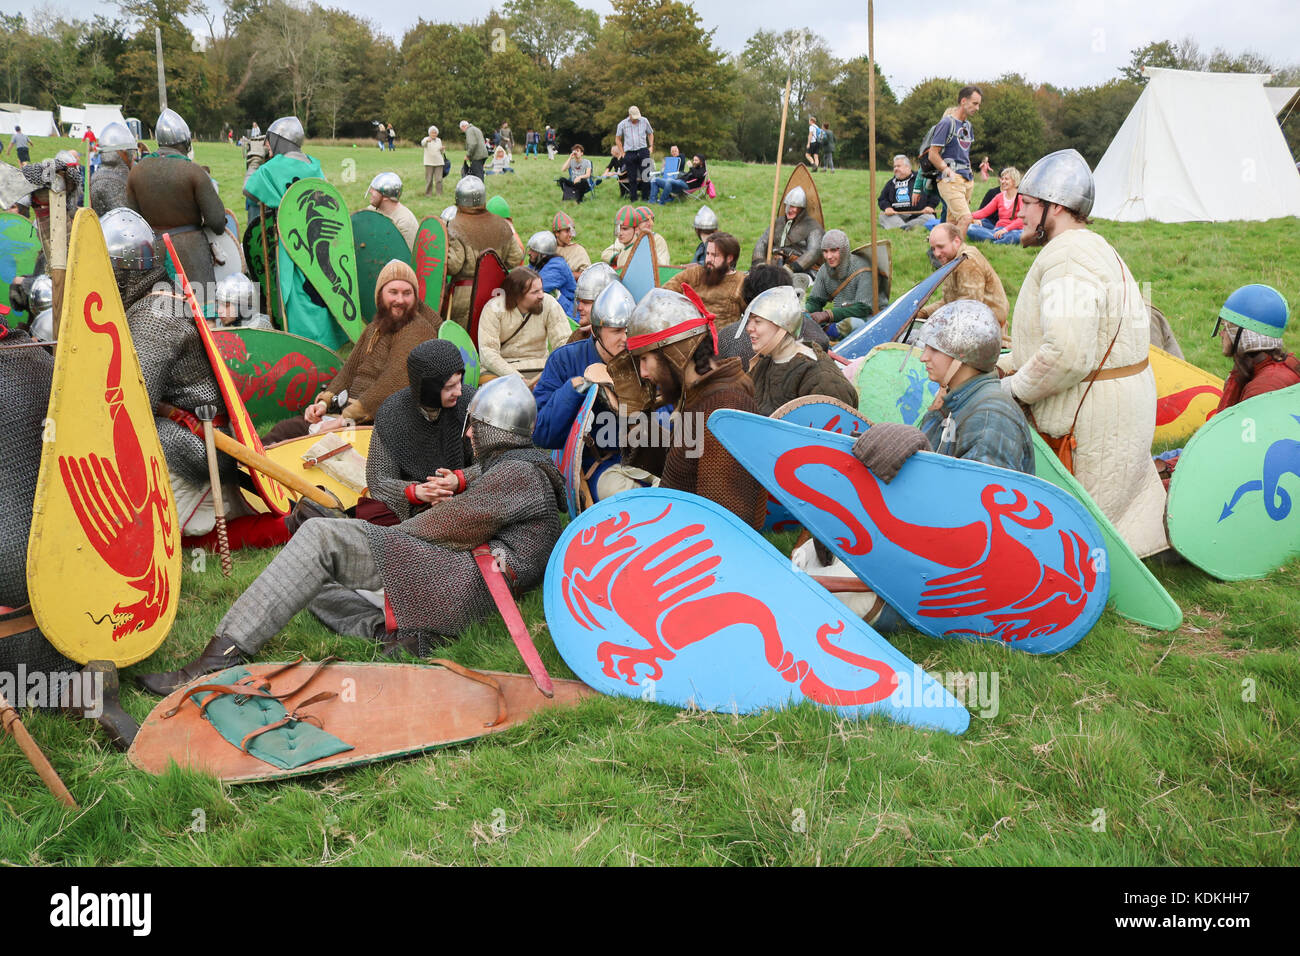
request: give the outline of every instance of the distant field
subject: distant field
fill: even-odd
[[[880,719],[849,723],[811,706],[747,717],[681,712],[647,703],[601,698],[572,712],[543,715],[501,736],[428,756],[283,784],[227,787],[197,774],[142,775],[86,725],[35,714],[27,724],[83,806],[78,813],[57,808],[11,741],[0,742],[0,862],[16,864],[673,864],[870,864],[1295,865],[1300,847],[1300,772],[1294,734],[1300,715],[1296,622],[1300,614],[1300,561],[1262,581],[1226,585],[1187,565],[1150,565],[1184,610],[1184,626],[1173,635],[1150,631],[1107,612],[1080,645],[1048,659],[902,632],[893,643],[934,674],[996,671],[1000,686],[997,713],[975,717],[962,738],[908,729]],[[1169,318],[1189,359],[1220,376],[1230,368],[1209,335],[1226,293],[1246,282],[1272,283],[1300,307],[1296,220],[1216,225],[1098,224]],[[519,155],[515,175],[486,178],[489,194],[505,195],[524,239],[564,207],[593,255],[609,243],[619,198],[612,183],[580,206],[559,203],[557,161]],[[148,670],[174,666],[196,653],[233,600],[271,557],[237,553],[233,579],[222,579],[215,560],[185,574],[178,624]],[[393,168],[406,182],[404,200],[420,218],[452,203],[450,181],[441,198],[424,199],[421,153],[311,144],[309,148],[356,211],[373,174]],[[720,162],[709,166],[720,193],[710,204],[747,255],[769,216],[774,168]],[[864,171],[817,175],[827,223],[845,229],[855,244],[867,241],[875,203]],[[304,613],[268,646],[264,660],[332,654],[355,660],[378,659],[374,644],[333,635]],[[473,627],[447,654],[466,666],[523,672],[501,622]],[[200,143],[198,151],[242,225],[242,155],[236,147]],[[895,289],[907,288],[929,271],[922,236],[892,233]],[[675,262],[688,260],[697,243],[690,226],[696,202],[655,209]],[[984,247],[1013,301],[1034,254],[1018,248]],[[520,603],[551,674],[572,677],[548,638],[539,591]],[[125,705],[142,720],[154,700],[130,690]],[[36,158],[53,153],[56,144],[37,140]]]

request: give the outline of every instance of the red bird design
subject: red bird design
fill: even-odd
[[[79,457],[59,455],[60,474],[74,511],[89,542],[108,566],[142,595],[134,604],[117,603],[108,616],[113,623],[113,641],[154,625],[171,603],[171,584],[167,570],[155,561],[155,539],[161,533],[167,556],[174,554],[174,529],[163,485],[168,480],[159,458],[146,459],[125,405],[121,386],[122,348],[119,328],[111,322],[100,324],[91,319],[91,308],[102,312],[102,298],[93,292],[85,300],[83,311],[86,323],[94,332],[109,336],[113,344],[104,394],[112,424],[114,456],[110,459],[95,454]]]

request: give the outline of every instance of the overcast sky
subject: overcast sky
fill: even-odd
[[[901,93],[928,76],[947,75],[960,79],[989,79],[1006,72],[1019,72],[1032,82],[1048,82],[1064,88],[1098,84],[1117,77],[1117,69],[1129,62],[1132,50],[1153,41],[1191,36],[1207,52],[1218,45],[1234,53],[1251,49],[1280,64],[1300,62],[1300,3],[1295,0],[1259,0],[1231,3],[1219,0],[990,0],[976,4],[949,2],[886,2],[876,3],[875,53],[892,85]],[[815,0],[803,3],[786,0],[695,0],[693,5],[706,28],[716,28],[715,46],[737,53],[755,30],[805,26],[822,35],[840,59],[867,53],[866,0]],[[318,0],[322,5],[342,8],[369,18],[397,40],[419,19],[480,19],[505,0],[460,0],[454,5],[419,4],[404,0]],[[89,3],[54,0],[46,4],[68,16],[87,17],[91,12]],[[604,16],[613,11],[607,0],[577,0]],[[30,4],[0,0],[0,10],[30,12]]]

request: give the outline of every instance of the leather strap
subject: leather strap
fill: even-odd
[[[853,272],[832,292],[827,303],[833,306],[835,297],[856,277],[871,270],[871,266],[869,265]]]
[[[279,720],[251,732],[241,740],[240,748],[244,753],[249,753],[249,745],[252,740],[264,733],[301,721],[309,722],[323,730],[323,724],[318,716],[300,713],[303,709],[316,703],[338,696],[336,692],[322,692],[302,702],[295,710]]]
[[[0,621],[0,639],[5,638],[31,630],[38,626],[32,613],[27,613]],[[24,608],[14,609],[18,612],[31,606],[25,604]]]
[[[1123,378],[1138,374],[1145,370],[1149,365],[1149,358],[1144,358],[1141,362],[1126,366],[1102,370],[1097,373],[1095,380],[1110,380]]]
[[[245,698],[256,697],[278,700],[287,699],[302,691],[322,670],[325,666],[337,659],[333,656],[326,657],[319,662],[304,681],[292,690],[276,694],[271,693],[270,688],[271,679],[303,663],[305,656],[300,654],[296,660],[263,675],[249,675],[231,684],[204,684],[193,687],[186,691],[177,704],[163,715],[164,719],[174,716],[180,709],[184,702],[197,693],[208,691],[214,692],[203,703],[198,705],[201,712],[218,696],[231,694]]]
[[[485,724],[484,727],[493,727],[504,723],[508,718],[508,713],[505,695],[498,681],[487,675],[463,666],[447,659],[431,658],[428,663],[440,666],[466,679],[480,683],[490,687],[496,692],[498,703],[498,712],[496,720]]]

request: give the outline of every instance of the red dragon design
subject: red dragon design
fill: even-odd
[[[1194,399],[1201,395],[1210,395],[1218,399],[1222,399],[1222,389],[1208,385],[1202,385],[1188,388],[1157,399],[1156,407],[1156,426],[1160,427],[1172,423],[1186,411]]]
[[[679,650],[738,624],[750,624],[762,638],[766,661],[788,682],[797,684],[805,697],[830,707],[872,704],[890,696],[897,685],[896,673],[888,664],[839,648],[828,638],[845,630],[843,621],[821,624],[816,633],[817,644],[829,655],[874,673],[877,679],[865,688],[847,689],[829,686],[815,674],[810,664],[786,651],[771,610],[756,598],[737,592],[704,594],[718,579],[711,573],[722,562],[702,524],[689,524],[644,547],[631,532],[663,521],[672,511],[671,503],[656,517],[634,525],[627,511],[592,525],[571,541],[564,554],[562,593],[572,618],[588,630],[605,629],[595,614],[596,607],[614,612],[626,627],[646,641],[644,648],[604,641],[595,652],[605,674],[637,687],[637,667],[648,667],[644,677],[657,681],[663,674],[662,662],[672,661]]]
[[[1053,514],[1042,502],[1032,502],[1037,513],[1027,514],[1031,503],[1021,491],[1013,490],[1010,502],[997,501],[1008,490],[1000,484],[988,484],[979,496],[988,518],[954,528],[919,525],[896,518],[885,505],[876,477],[852,455],[840,450],[816,445],[789,450],[776,461],[775,480],[790,493],[840,519],[851,536],[835,539],[848,555],[865,555],[874,545],[868,529],[842,504],[802,482],[795,474],[801,466],[825,465],[848,477],[862,505],[880,533],[897,546],[930,562],[958,570],[927,581],[918,609],[924,617],[965,617],[982,615],[995,626],[992,633],[967,629],[948,630],[946,636],[988,636],[1009,642],[1056,633],[1081,616],[1097,579],[1085,540],[1075,532],[1058,530],[1063,552],[1062,570],[1046,566],[1008,530],[1008,524],[1038,530],[1052,526]]]
[[[244,403],[266,396],[273,396],[284,381],[284,396],[277,401],[280,406],[295,412],[305,409],[320,387],[329,382],[337,375],[337,369],[322,370],[303,354],[296,352],[288,353],[273,364],[252,362],[252,374],[244,372],[241,368],[249,363],[248,345],[237,335],[218,331],[213,333],[214,342]]]
[[[442,263],[443,259],[429,251],[429,247],[434,244],[435,236],[433,232],[426,229],[421,229],[417,237],[416,246],[416,270],[419,288],[416,293],[421,300],[426,300],[426,281]]]
[[[85,536],[103,560],[143,596],[133,604],[116,603],[110,615],[113,641],[155,625],[170,603],[171,585],[166,567],[160,567],[154,556],[156,535],[161,531],[167,556],[174,554],[174,530],[167,498],[161,487],[168,481],[158,458],[146,459],[125,404],[121,380],[123,352],[119,329],[113,322],[97,323],[91,319],[91,309],[102,312],[102,298],[93,292],[84,300],[83,315],[90,330],[110,337],[114,346],[107,370],[104,396],[112,423],[114,455],[110,460],[93,453],[85,457],[59,456],[60,475]]]

